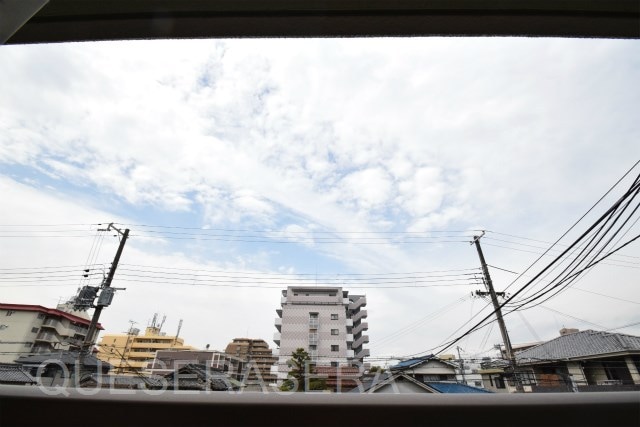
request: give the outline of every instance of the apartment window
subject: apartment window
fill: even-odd
[[[339,319],[339,315],[337,314],[331,314],[331,320],[337,320]]]
[[[331,329],[331,335],[339,335],[339,330],[337,329]]]
[[[331,362],[331,367],[338,367],[338,362]]]
[[[43,319],[45,318],[45,314],[43,313],[39,313],[37,316],[38,319]]]
[[[482,386],[482,382],[480,381],[475,381],[474,384],[476,387],[480,387]]]
[[[34,326],[31,330],[32,333],[37,333],[39,330],[39,328],[35,327]]]
[[[311,312],[313,313],[309,313],[310,319],[318,319],[319,315],[319,313],[315,313]]]
[[[331,351],[335,352],[339,351],[339,345],[331,345]]]
[[[314,351],[317,350],[317,345],[309,345],[309,349],[310,351]]]

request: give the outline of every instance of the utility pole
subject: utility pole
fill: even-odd
[[[474,236],[473,244],[475,244],[480,260],[485,281],[488,292],[491,298],[505,348],[506,357],[509,361],[512,369],[517,390],[522,391],[516,376],[516,363],[515,356],[513,352],[510,340],[502,314],[499,302],[498,301],[484,256],[480,244],[480,240],[484,233],[484,232],[479,236]],[[476,294],[481,296],[486,295],[486,292],[477,291]]]
[[[463,383],[467,384],[466,383],[466,382],[464,370],[464,362],[461,356],[460,352],[460,348],[458,345],[456,348],[457,350],[460,362],[460,369]]]
[[[125,229],[124,232],[114,226],[111,222],[105,231],[112,229],[119,233],[122,237],[117,251],[108,274],[102,285],[102,291],[98,299],[88,331],[82,346],[82,351],[88,353],[93,343],[93,336],[96,330],[98,321],[103,308],[111,303],[115,289],[110,287],[112,282],[125,244],[129,234],[130,229]]]

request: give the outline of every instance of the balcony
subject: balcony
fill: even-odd
[[[369,336],[367,335],[363,335],[361,336],[353,342],[352,347],[357,349],[358,348],[362,346],[364,344],[369,342]]]
[[[346,334],[346,342],[353,342],[354,338],[353,334]]]
[[[364,358],[365,357],[369,357],[370,355],[370,350],[368,349],[363,349],[358,353],[356,354],[355,358],[360,359]]]
[[[43,341],[51,343],[52,342],[58,342],[59,340],[56,334],[48,332],[41,332],[35,339],[35,341]]]
[[[309,345],[316,345],[318,344],[319,336],[317,333],[310,333],[308,337],[309,339]]]
[[[346,357],[349,358],[354,358],[354,350],[352,350],[348,349],[350,350],[346,350]]]
[[[318,351],[316,350],[311,350],[313,351],[309,351],[309,354],[311,361],[317,361],[318,359]]]
[[[356,335],[361,332],[368,330],[368,323],[366,322],[362,322],[356,326],[352,329],[353,334]]]
[[[361,307],[366,306],[366,297],[362,296],[364,297],[361,297],[357,300],[353,302],[350,303],[348,307],[350,311],[351,310],[356,310],[360,308]]]
[[[348,327],[352,327],[353,325],[353,320],[351,319],[346,319],[346,326]]]
[[[352,318],[353,322],[357,322],[359,320],[367,317],[367,310],[361,310],[352,316]]]
[[[282,322],[282,318],[278,317],[279,318],[275,318],[275,326],[278,331],[281,332]]]
[[[310,318],[309,321],[309,328],[312,329],[318,329],[319,327],[319,319],[317,318]]]
[[[49,328],[56,329],[59,324],[59,321],[55,319],[51,318],[47,318],[42,324],[42,327],[45,328]]]
[[[280,346],[281,337],[281,333],[277,332],[279,333],[274,333],[273,340],[276,344],[276,345]]]

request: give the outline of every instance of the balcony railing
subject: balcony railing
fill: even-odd
[[[367,335],[363,335],[361,336],[353,342],[352,346],[353,348],[357,348],[361,347],[364,344],[369,342],[369,336]]]
[[[43,322],[42,327],[54,328],[54,329],[58,326],[59,322],[58,320],[52,318],[48,318]]]
[[[319,319],[317,318],[310,318],[309,321],[309,328],[312,329],[318,329],[319,327]]]
[[[366,297],[360,297],[359,299],[355,301],[350,303],[348,308],[350,309],[348,310],[355,310],[361,307],[366,306]]]
[[[352,331],[354,335],[358,335],[357,334],[366,330],[368,330],[368,323],[366,322],[361,322],[361,323],[354,327],[353,327]]]
[[[316,345],[318,344],[319,336],[317,333],[312,333],[308,335],[309,343],[309,345]]]
[[[273,337],[273,341],[279,346],[280,346],[281,334],[279,333],[275,333]]]
[[[282,318],[278,317],[279,318],[275,318],[275,326],[278,331],[281,332],[282,322]]]
[[[354,315],[352,317],[353,322],[357,322],[359,320],[363,318],[366,318],[368,313],[367,314],[367,310],[361,310]]]
[[[36,337],[35,341],[58,342],[59,340],[55,333],[42,332]]]

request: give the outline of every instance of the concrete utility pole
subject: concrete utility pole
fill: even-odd
[[[460,362],[460,369],[463,383],[467,384],[466,383],[466,382],[464,370],[464,362],[461,356],[460,351],[460,347],[458,346],[456,347]]]
[[[93,344],[93,336],[95,333],[101,312],[104,307],[109,305],[113,296],[114,289],[110,288],[125,244],[129,234],[130,229],[125,229],[123,233],[119,228],[115,228],[112,223],[107,227],[106,231],[113,229],[119,233],[122,237],[117,251],[108,274],[102,287],[102,291],[98,299],[88,331],[82,346],[82,352],[89,352],[90,348]]]
[[[475,244],[480,260],[485,281],[488,291],[492,301],[502,337],[503,342],[505,346],[505,354],[511,365],[517,389],[520,389],[518,380],[515,376],[516,364],[515,356],[513,352],[511,344],[498,300],[492,282],[488,269],[480,244],[480,238],[484,235],[484,231],[480,236],[474,236],[473,244]],[[487,295],[483,292],[475,292],[479,295]]]

